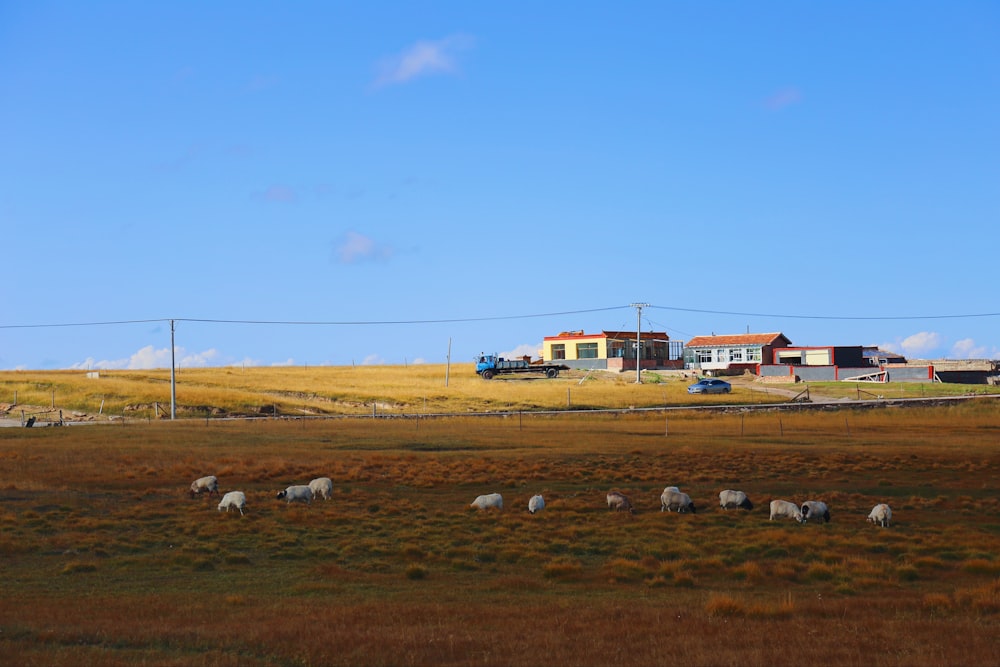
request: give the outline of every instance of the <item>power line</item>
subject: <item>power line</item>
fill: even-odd
[[[0,329],[21,329],[85,327],[155,323],[182,322],[228,324],[296,326],[354,326],[409,325],[478,322],[526,319],[584,314],[634,308],[635,304],[610,307],[530,314],[458,318],[398,320],[315,321],[299,320],[245,320],[210,318],[163,318],[82,322],[16,324],[0,324]],[[668,311],[718,315],[767,318],[827,320],[834,321],[889,321],[912,320],[968,319],[1000,316],[1000,312],[934,315],[878,316],[838,316],[744,312],[651,305],[642,304],[644,307]]]
[[[160,322],[170,322],[169,318],[161,318],[159,319],[133,320],[110,321],[98,322],[68,323],[32,324],[0,325],[0,329],[35,328],[77,327],[98,326],[132,324]]]
[[[456,323],[524,319],[570,315],[600,312],[629,308],[631,306],[616,306],[612,307],[546,313],[500,316],[491,316],[472,318],[456,318],[417,320],[381,320],[359,321],[297,321],[265,320],[240,320],[205,318],[163,318],[157,319],[45,324],[0,325],[0,329],[30,328],[73,327],[101,326],[159,322],[181,322],[260,325],[328,326],[358,326],[424,324]]]
[[[716,315],[726,315],[758,317],[796,319],[837,320],[868,320],[872,321],[953,319],[964,319],[1000,316],[1000,313],[957,314],[945,315],[897,316],[833,316],[811,315],[756,313],[709,310],[650,305],[650,308],[665,310]]]

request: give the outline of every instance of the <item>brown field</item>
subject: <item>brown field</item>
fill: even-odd
[[[4,572],[0,625],[0,656],[10,665],[740,665],[1000,665],[1000,412],[994,399],[981,398],[950,407],[733,413],[657,413],[415,417],[429,389],[415,380],[411,392],[396,401],[408,419],[353,418],[239,421],[138,419],[66,428],[0,428],[0,561]],[[496,393],[483,402],[473,385],[438,390],[471,410],[497,405],[549,407],[588,386],[568,379],[563,383],[492,383],[481,390]],[[826,500],[833,519],[824,525],[769,522],[766,505],[771,498]],[[216,511],[217,498],[188,498],[191,479],[216,473],[223,491],[241,489],[248,496],[248,516]],[[334,499],[291,507],[273,497],[280,488],[318,476],[334,479]],[[658,496],[665,485],[679,485],[699,506],[696,515],[661,514]],[[752,512],[720,510],[718,491],[742,488],[757,505]],[[608,513],[603,495],[614,487],[632,496],[636,516]],[[477,494],[497,491],[505,497],[503,512],[474,512],[467,507]],[[589,395],[595,404],[630,403],[627,382]],[[876,501],[893,506],[893,527],[878,529],[864,519]],[[548,508],[535,516],[526,513],[527,499],[543,492]],[[376,386],[366,394],[388,396],[393,390]],[[535,391],[552,391],[554,397],[524,398]],[[363,402],[353,387],[343,400]]]

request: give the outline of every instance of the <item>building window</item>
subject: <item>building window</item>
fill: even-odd
[[[552,344],[551,347],[551,354],[553,360],[566,360],[565,344]]]
[[[624,341],[616,340],[610,340],[608,343],[608,358],[623,358],[625,355],[625,346]]]
[[[594,359],[598,358],[598,345],[595,341],[594,343],[577,343],[577,359]]]
[[[746,355],[747,361],[759,363],[762,357],[761,348],[747,348]]]
[[[742,363],[744,360],[744,348],[731,348],[730,351],[729,361],[736,363]]]
[[[697,351],[697,361],[700,363],[711,363],[713,360],[713,350],[709,349],[702,349]]]

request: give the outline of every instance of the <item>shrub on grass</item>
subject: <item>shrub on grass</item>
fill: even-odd
[[[953,606],[953,601],[949,595],[942,593],[929,593],[924,595],[922,603],[923,608],[933,614],[944,613],[942,612],[950,611]]]
[[[830,581],[835,577],[835,573],[834,569],[825,564],[815,563],[810,565],[806,572],[806,579],[814,581]]]
[[[421,580],[427,577],[427,570],[421,566],[416,564],[412,564],[406,568],[405,573],[406,578],[412,580]]]
[[[76,561],[68,563],[62,568],[61,573],[64,574],[70,574],[96,572],[97,568],[95,564],[91,563]]]
[[[745,582],[749,584],[756,584],[764,579],[764,572],[760,565],[755,562],[749,561],[730,569],[730,573],[734,579]]]
[[[615,558],[605,564],[603,570],[608,581],[612,583],[625,583],[641,581],[647,575],[647,570],[638,561],[621,558]]]
[[[962,565],[962,569],[966,572],[972,574],[995,575],[1000,573],[1000,563],[993,562],[985,559],[977,558],[966,560]]]
[[[990,583],[982,586],[960,589],[956,591],[955,598],[958,603],[980,613],[1000,613],[1000,578]]]
[[[548,563],[543,566],[543,575],[547,578],[562,581],[571,581],[578,580],[582,577],[583,571],[583,566],[579,561],[561,558],[558,558]]]
[[[673,579],[674,586],[678,587],[691,588],[695,587],[696,583],[694,578],[689,572],[676,572]]]
[[[705,606],[705,610],[710,617],[725,617],[744,616],[747,610],[743,602],[727,594],[711,594],[708,599]]]

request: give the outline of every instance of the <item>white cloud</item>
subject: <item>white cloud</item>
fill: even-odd
[[[973,338],[967,338],[958,341],[952,345],[950,356],[957,359],[996,359],[1000,358],[1000,349],[995,347],[991,349],[986,345],[977,345]]]
[[[932,332],[920,332],[903,339],[900,343],[900,347],[904,355],[909,356],[925,356],[940,347],[942,341],[939,334]]]
[[[349,264],[365,261],[370,261],[390,258],[392,250],[389,246],[381,245],[369,237],[354,231],[349,231],[336,243],[335,254],[340,263]]]
[[[171,364],[170,348],[157,349],[150,345],[142,348],[126,359],[106,360],[96,360],[92,357],[88,357],[85,361],[73,364],[69,368],[73,370],[81,369],[88,370],[97,370],[101,369],[112,370],[144,370],[160,368],[169,368]],[[175,347],[175,360],[177,368],[208,367],[218,355],[217,351],[213,349],[195,353],[189,353],[180,347]]]
[[[380,355],[372,354],[367,356],[362,360],[361,365],[385,365],[385,360]]]
[[[498,353],[499,356],[510,359],[519,358],[523,356],[529,356],[534,359],[539,357],[542,346],[542,344],[521,344],[512,350]]]
[[[441,73],[449,74],[458,71],[456,55],[460,51],[471,46],[473,42],[472,38],[462,35],[453,35],[437,41],[422,41],[418,42],[402,53],[382,60],[378,67],[380,71],[374,83],[375,88],[397,84],[401,84],[422,76]]]
[[[881,349],[904,355],[904,356],[917,358],[929,356],[933,352],[941,345],[941,338],[939,334],[932,332],[920,332],[902,339],[898,339],[894,341],[881,343],[877,346]]]

